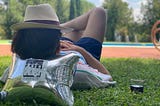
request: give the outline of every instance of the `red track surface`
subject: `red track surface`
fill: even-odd
[[[102,57],[105,58],[119,58],[123,57],[128,58],[128,57],[131,58],[129,57],[134,58],[149,58],[160,59],[160,52],[154,48],[145,48],[129,47],[103,47],[102,52]],[[11,56],[10,45],[0,45],[0,56]]]
[[[160,59],[160,52],[154,48],[145,48],[129,47],[104,47],[102,51],[102,57],[117,57],[119,58],[124,57],[139,58],[149,58]]]

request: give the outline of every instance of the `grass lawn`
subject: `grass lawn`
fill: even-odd
[[[108,87],[103,89],[96,89],[96,88],[89,90],[77,91],[73,91],[75,99],[75,103],[74,106],[160,106],[160,60],[150,59],[146,59],[118,58],[104,58],[100,60],[110,72],[112,75],[114,80],[118,81],[117,82],[116,86],[112,87]],[[134,78],[146,80],[145,81],[144,86],[144,93],[137,93],[131,92],[129,87],[130,83],[130,79],[136,79]],[[1,75],[3,71],[10,63],[11,58],[9,57],[0,57],[0,75]],[[2,84],[0,87],[2,88]]]
[[[11,42],[11,40],[0,40],[0,44],[10,44]]]

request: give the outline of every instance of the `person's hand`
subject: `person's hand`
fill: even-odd
[[[82,48],[78,46],[73,44],[73,43],[69,41],[61,40],[60,43],[60,50],[65,51],[71,50],[78,51],[81,49],[82,49]]]

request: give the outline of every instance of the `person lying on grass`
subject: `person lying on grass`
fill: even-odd
[[[16,31],[14,38],[13,39],[13,40],[11,48],[12,52],[15,53],[23,59],[31,58],[42,59],[52,59],[61,51],[76,51],[82,54],[85,59],[85,60],[89,66],[96,69],[100,72],[106,74],[110,74],[108,70],[100,63],[100,59],[102,47],[102,44],[104,37],[106,21],[106,17],[105,10],[102,8],[95,8],[84,14],[68,22],[59,25],[59,20],[57,16],[50,19],[49,18],[45,19],[46,17],[41,19],[40,20],[41,16],[46,15],[49,12],[45,12],[45,14],[42,10],[38,10],[38,9],[34,11],[33,10],[41,6],[33,6],[31,11],[29,10],[31,7],[26,10],[26,14],[24,19],[24,23],[16,24],[11,27]],[[50,21],[53,21],[54,25],[56,23],[57,28],[45,28],[44,29],[43,24],[47,24],[51,25]],[[66,30],[68,29],[66,28],[70,28],[75,29],[69,33],[63,34],[64,35],[63,37],[61,31]],[[112,78],[109,79],[112,80]],[[42,14],[37,14],[40,13]],[[37,25],[34,24],[36,23]]]
[[[85,82],[91,87],[106,87],[112,79],[112,78],[108,70],[100,63],[100,59],[103,39],[104,37],[106,21],[106,16],[105,12],[103,8],[94,8],[88,12],[72,20],[62,24],[61,25],[57,16],[52,7],[48,4],[39,4],[41,5],[28,6],[25,13],[24,22],[12,25],[12,28],[15,32],[11,47],[11,51],[18,57],[23,60],[31,58],[38,59],[49,60],[53,60],[62,55],[66,55],[70,53],[78,53],[80,58],[77,64],[77,69],[79,71],[79,75],[77,70],[74,77],[74,83],[78,82]],[[85,72],[83,74],[80,72]],[[61,77],[67,77],[67,73],[66,76]],[[67,103],[72,105],[72,103]],[[60,92],[63,93],[65,92]]]

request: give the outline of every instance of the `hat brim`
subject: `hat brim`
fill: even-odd
[[[42,28],[57,29],[59,30],[63,33],[68,33],[74,30],[72,29],[74,28],[66,28],[58,25],[48,24],[41,23],[29,22],[21,22],[23,23],[18,23],[11,26],[11,30],[12,29],[15,31],[22,30],[20,29],[34,28]]]

